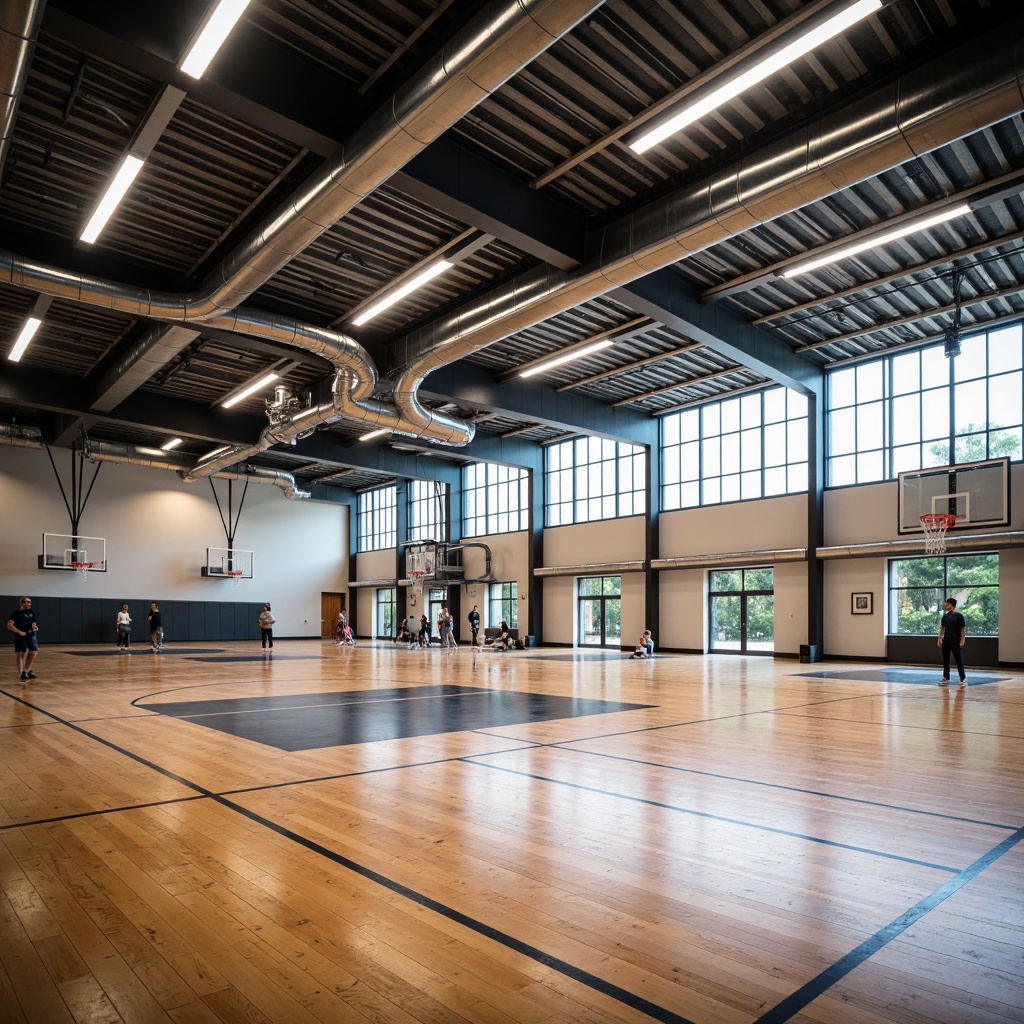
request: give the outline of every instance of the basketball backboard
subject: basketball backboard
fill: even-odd
[[[91,572],[107,572],[106,543],[105,538],[46,533],[42,534],[42,552],[37,566],[41,569],[49,569],[73,571],[78,567],[87,563],[93,563],[86,571]]]
[[[207,552],[206,564],[201,567],[201,576],[211,578],[226,579],[233,578],[240,570],[242,579],[252,579],[254,574],[254,551],[232,548],[208,547]]]
[[[900,473],[898,480],[899,511],[898,530],[900,534],[921,533],[923,529],[920,517],[927,514],[946,513],[957,517],[953,529],[1003,526],[1009,524],[1009,460],[1004,458],[949,466],[936,467]]]

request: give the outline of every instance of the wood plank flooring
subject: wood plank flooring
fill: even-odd
[[[43,647],[32,684],[0,680],[0,1021],[39,1024],[70,1022],[502,1024],[780,1024],[1007,1024],[1024,1018],[1024,673],[1009,671],[964,691],[902,681],[877,682],[879,665],[804,665],[765,658],[665,656],[646,662],[560,649],[513,653],[410,651],[383,644],[341,649],[321,641],[278,641],[272,656],[250,643],[195,644],[129,656],[99,648]],[[441,707],[479,710],[476,728],[416,732]],[[548,697],[609,701],[612,711],[550,717]],[[345,745],[308,746],[303,735],[326,721],[344,723]],[[385,738],[357,739],[372,717],[396,728]],[[241,738],[241,717],[269,730],[270,743]],[[178,718],[182,702],[196,703],[197,714]]]

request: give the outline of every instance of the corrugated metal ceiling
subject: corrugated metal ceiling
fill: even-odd
[[[473,210],[494,207],[487,180],[464,180],[446,155],[429,186],[438,201],[413,196],[398,179],[374,190],[248,300],[252,305],[321,326],[344,326],[352,310],[423,259],[475,227],[498,237],[354,335],[377,357],[388,342],[535,264],[545,250],[546,211],[562,205],[596,227],[782,133],[1013,12],[1013,4],[975,0],[892,0],[884,10],[641,158],[626,148],[620,126],[784,20],[815,5],[789,0],[736,0],[695,5],[677,0],[609,0],[455,125],[446,138],[532,188],[508,194],[510,230]],[[319,116],[312,136],[301,110],[332,98],[302,96],[302,82],[277,83],[266,120],[238,112],[260,109],[257,88],[236,103],[216,84],[190,92],[159,140],[134,189],[98,243],[88,251],[74,241],[101,188],[165,81],[178,81],[164,54],[133,39],[117,39],[111,20],[76,0],[57,0],[35,50],[0,191],[0,223],[7,245],[112,279],[183,289],[192,286],[314,171],[330,147],[309,148],[328,119]],[[818,366],[941,336],[952,317],[954,270],[962,273],[963,322],[969,327],[1024,314],[1024,202],[1013,188],[965,217],[789,281],[776,276],[779,265],[804,253],[1024,170],[1024,119],[1020,114],[683,259],[670,273],[720,307],[764,329]],[[542,374],[542,388],[648,414],[762,385],[770,378],[609,295],[577,305],[474,354],[468,363],[497,380],[598,334],[626,330],[610,348]],[[246,17],[238,39],[257,39],[337,81],[337,143],[480,6],[466,2],[256,0]],[[290,350],[201,328],[196,340],[148,380],[141,390],[201,412]],[[148,325],[130,315],[91,308],[58,297],[23,363],[28,369],[94,380]],[[572,426],[465,400],[435,405],[476,421],[481,438],[513,436],[541,443],[572,434]],[[154,445],[162,432],[113,417],[88,417],[96,437]],[[298,393],[323,393],[327,365],[301,353],[284,382]],[[35,295],[0,285],[0,330],[10,336],[31,307]],[[337,473],[365,425],[344,421],[326,432],[338,442]],[[337,486],[366,486],[391,474],[349,466]],[[3,420],[31,415],[32,404],[13,397],[0,407]],[[87,22],[97,13],[86,45],[68,35],[69,18]],[[263,454],[260,462],[293,470],[302,453]],[[556,203],[516,219],[531,194]],[[261,416],[264,395],[240,404],[239,415]],[[314,459],[300,474],[327,475],[332,460]],[[199,436],[181,450],[198,456],[207,442]],[[579,239],[566,238],[564,251],[582,250]],[[577,164],[559,166],[594,143]]]

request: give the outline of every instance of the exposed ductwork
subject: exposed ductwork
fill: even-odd
[[[734,567],[756,565],[767,565],[797,561],[805,561],[807,557],[807,548],[784,549],[705,554],[681,556],[653,559],[651,563],[651,570],[663,570],[718,567]]]
[[[372,361],[360,344],[343,334],[237,306],[380,184],[604,1],[600,0],[498,0],[490,4],[386,103],[285,204],[272,214],[210,274],[195,293],[163,293],[62,270],[0,252],[0,277],[19,287],[139,316],[174,322],[205,322],[222,329],[283,342],[329,358],[337,371],[330,403],[308,412],[304,422],[265,435],[245,453],[254,454],[276,443],[288,443],[310,429],[343,417],[445,442],[468,443],[474,430],[453,417],[427,413],[428,430],[406,424],[393,404],[371,400],[378,378]],[[197,476],[216,471],[217,465],[196,467]],[[160,339],[154,334],[147,342],[146,352]]]
[[[538,578],[590,575],[611,574],[619,574],[635,572],[643,572],[645,564],[643,560],[631,560],[627,561],[541,567],[534,569],[534,576]]]
[[[432,419],[417,397],[421,383],[430,372],[457,361],[519,331],[759,225],[1024,110],[1024,18],[1020,18],[906,74],[873,93],[819,119],[744,158],[699,179],[613,223],[590,239],[587,263],[571,272],[546,267],[524,274],[486,295],[478,302],[407,336],[394,346],[395,363],[405,363],[396,375],[394,398],[407,422],[429,426]]]
[[[5,165],[34,46],[45,5],[43,0],[5,0],[0,6],[0,173]]]
[[[136,446],[117,442],[98,441],[86,438],[82,456],[93,461],[115,463],[174,471],[185,480],[190,480],[191,465],[172,456],[161,457],[154,454],[148,455]],[[276,485],[289,499],[309,499],[312,493],[298,487],[293,474],[281,470],[247,464],[243,464],[232,470],[223,470],[210,474],[220,479],[239,480]]]
[[[919,557],[924,549],[923,536],[913,539],[823,547],[816,549],[817,557],[824,560],[887,556]],[[945,549],[947,553],[999,550],[1024,546],[1024,531],[1009,531],[1001,533],[990,533],[976,534],[964,533],[953,536],[947,535],[945,539]]]
[[[524,1],[490,6],[451,46],[452,63],[467,80],[457,87],[450,67],[442,73],[443,103],[432,93],[426,68],[401,93],[404,122],[416,125],[416,144],[397,146],[398,157],[388,162],[382,141],[392,131],[376,119],[355,137],[373,150],[366,160],[342,153],[330,164],[332,176],[322,173],[230,256],[197,294],[171,297],[59,270],[0,252],[0,279],[21,287],[142,315],[180,320],[201,319],[223,329],[279,341],[326,357],[336,368],[330,402],[294,413],[290,420],[268,427],[257,443],[193,467],[192,476],[207,475],[278,443],[289,443],[318,426],[345,418],[450,444],[465,444],[474,436],[471,424],[425,409],[417,394],[425,376],[512,334],[769,220],[1024,110],[1021,39],[1024,21],[1021,17],[813,123],[612,223],[590,241],[588,262],[571,272],[542,267],[486,294],[480,301],[405,337],[393,348],[402,367],[395,375],[394,402],[374,398],[377,369],[363,348],[343,334],[244,308],[226,314],[227,302],[239,302],[328,225],[327,213],[347,208],[465,112],[444,105],[458,98],[470,106],[513,72],[496,55],[513,40],[522,47],[515,61],[521,67],[596,4]],[[526,40],[540,48],[526,53]]]
[[[44,447],[42,432],[37,428],[30,426],[22,426],[11,424],[0,424],[0,444],[40,449]]]

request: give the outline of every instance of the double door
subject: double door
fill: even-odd
[[[769,654],[774,652],[774,605],[773,572],[771,568],[714,571],[710,574],[709,599],[709,651],[751,654]]]

